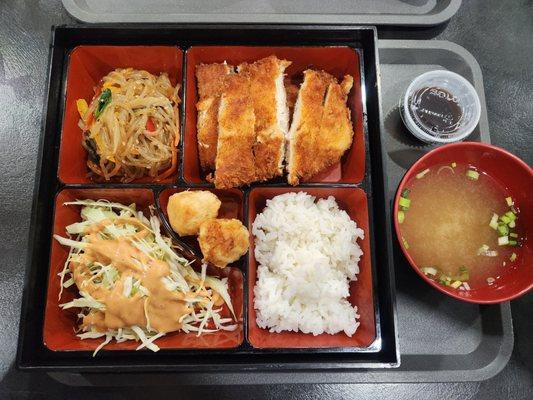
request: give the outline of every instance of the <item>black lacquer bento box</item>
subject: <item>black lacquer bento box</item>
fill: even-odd
[[[45,109],[30,233],[30,256],[25,282],[17,361],[19,368],[74,372],[169,371],[205,372],[210,371],[245,371],[342,370],[395,367],[399,365],[391,252],[392,240],[385,174],[380,129],[379,69],[375,29],[370,27],[246,25],[95,25],[88,27],[55,27],[53,33],[50,54],[48,98]],[[93,357],[91,345],[75,339],[73,316],[60,312],[57,299],[59,284],[56,276],[67,253],[52,239],[52,234],[64,232],[65,225],[75,221],[76,211],[67,211],[60,205],[65,201],[83,198],[100,198],[155,206],[168,236],[173,236],[164,212],[169,195],[179,191],[199,188],[215,191],[222,200],[226,216],[240,218],[248,228],[269,197],[289,191],[306,191],[318,197],[335,196],[339,203],[366,231],[360,275],[351,293],[359,308],[361,326],[352,338],[342,335],[279,335],[258,328],[254,318],[252,290],[256,265],[252,251],[225,271],[237,311],[240,327],[234,332],[198,338],[179,333],[165,337],[157,353],[146,350],[134,351],[135,346],[110,346]],[[293,188],[280,180],[240,189],[217,191],[199,173],[195,135],[197,94],[194,79],[194,65],[200,62],[249,61],[272,53],[295,61],[287,73],[297,73],[310,66],[323,69],[338,77],[349,72],[354,78],[354,88],[348,100],[355,132],[354,144],[337,165],[310,181]],[[172,81],[181,85],[181,138],[179,146],[179,168],[175,175],[158,183],[142,180],[129,183],[95,183],[87,178],[84,151],[79,143],[81,133],[77,125],[77,113],[72,99],[90,97],[90,91],[99,78],[114,68],[128,66],[145,69],[151,72],[168,72]]]

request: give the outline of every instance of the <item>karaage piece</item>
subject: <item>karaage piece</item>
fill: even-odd
[[[216,218],[221,205],[221,202],[216,195],[208,191],[186,191],[172,194],[168,200],[167,211],[172,229],[181,236],[196,235],[199,233],[200,225],[205,221]]]
[[[249,235],[248,231],[240,221],[236,219],[213,219],[205,222],[200,226],[198,241],[205,261],[211,263],[220,268],[224,268],[229,264],[236,261],[248,251],[249,243]]]

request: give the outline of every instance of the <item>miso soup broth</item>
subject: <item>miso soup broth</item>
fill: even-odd
[[[463,289],[473,288],[493,283],[510,268],[514,268],[516,246],[520,245],[518,210],[504,189],[491,177],[469,166],[452,164],[438,166],[421,172],[406,185],[407,190],[401,195],[408,201],[400,201],[401,210],[398,220],[405,247],[419,268],[428,276],[443,284]]]

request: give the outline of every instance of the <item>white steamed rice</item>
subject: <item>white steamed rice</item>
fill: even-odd
[[[364,233],[348,215],[345,211],[339,209],[334,197],[315,201],[315,197],[304,192],[279,195],[268,201],[262,213],[257,215],[252,230],[255,237],[255,256],[258,263],[257,280],[254,290],[254,306],[259,327],[269,328],[271,332],[296,331],[318,335],[325,332],[331,334],[343,331],[349,336],[353,335],[359,325],[357,307],[352,307],[348,301],[350,281],[355,280],[359,271],[358,263],[363,253],[356,241],[364,237]]]

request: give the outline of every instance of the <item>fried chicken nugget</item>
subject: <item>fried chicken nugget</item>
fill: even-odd
[[[169,199],[167,209],[170,224],[173,230],[181,236],[196,235],[198,234],[201,224],[208,220],[216,218],[219,210],[221,206],[221,202],[216,195],[208,191],[186,191],[173,194]]]
[[[224,268],[229,264],[236,261],[248,251],[249,243],[249,235],[248,231],[240,221],[236,219],[211,219],[201,224],[198,240],[205,261],[211,263],[220,268]]]

